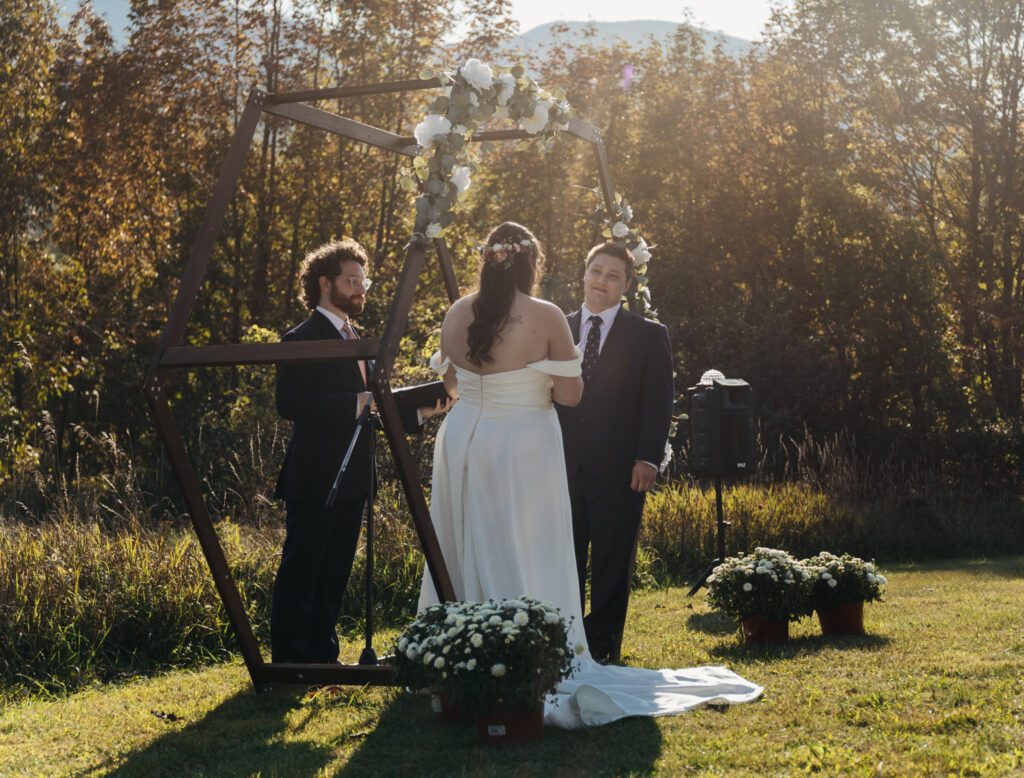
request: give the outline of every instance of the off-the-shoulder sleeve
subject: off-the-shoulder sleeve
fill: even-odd
[[[442,358],[442,354],[440,350],[435,352],[430,359],[430,367],[442,377],[446,374],[451,364],[450,358],[446,357]]]
[[[577,377],[581,375],[581,368],[582,358],[577,348],[577,358],[570,360],[552,360],[548,359],[530,363],[527,366],[533,369],[552,375],[562,377]]]

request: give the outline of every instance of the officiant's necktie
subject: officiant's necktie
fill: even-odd
[[[346,339],[351,340],[358,339],[348,320],[345,320],[341,329],[344,334]],[[359,359],[358,364],[365,386],[367,383],[367,371],[365,361]]]
[[[596,314],[589,317],[590,327],[584,349],[582,364],[582,376],[584,384],[589,384],[598,360],[600,345],[602,318]]]

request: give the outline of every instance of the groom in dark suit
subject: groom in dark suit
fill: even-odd
[[[275,394],[277,413],[292,422],[292,433],[274,495],[286,501],[286,535],[274,588],[271,619],[272,662],[328,663],[336,661],[340,650],[335,628],[354,559],[365,505],[375,487],[372,428],[362,432],[340,485],[334,505],[328,509],[325,502],[364,405],[372,399],[366,383],[373,361],[339,361],[283,364],[278,367]],[[349,317],[362,313],[370,283],[365,274],[366,253],[357,242],[349,239],[327,243],[306,255],[300,272],[301,298],[312,315],[282,337],[283,341],[357,338]],[[424,408],[403,413],[402,421],[407,431],[419,431],[422,420],[441,408]]]
[[[672,360],[667,330],[663,325],[623,309],[620,302],[635,278],[632,254],[624,245],[605,243],[592,248],[587,258],[584,279],[584,302],[580,310],[567,316],[575,340],[583,352],[583,397],[575,408],[556,406],[562,429],[572,510],[575,551],[582,603],[584,607],[588,549],[591,557],[591,607],[583,622],[591,654],[599,661],[618,661],[627,608],[632,565],[646,492],[653,487],[664,455],[671,422],[674,393]]]

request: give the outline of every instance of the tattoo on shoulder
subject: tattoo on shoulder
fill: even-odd
[[[514,316],[510,316],[508,320],[509,325],[522,324],[522,315],[516,315]]]

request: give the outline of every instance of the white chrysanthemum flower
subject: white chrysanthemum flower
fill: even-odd
[[[460,195],[464,192],[471,186],[471,169],[467,166],[459,166],[454,168],[450,180],[456,187]]]
[[[526,625],[529,620],[527,613],[525,611],[519,610],[514,616],[512,620],[514,625],[521,627]]]
[[[507,670],[506,666],[501,663],[497,663],[491,666],[491,674],[496,677],[500,677],[506,674]]]
[[[828,585],[830,588],[834,588],[838,586],[838,582],[835,578],[832,578],[828,579]]]
[[[544,615],[544,622],[547,624],[553,624],[557,623],[560,619],[558,614],[550,611],[546,611]]]
[[[429,114],[414,128],[414,135],[419,145],[424,148],[428,148],[434,143],[434,136],[439,135],[446,135],[451,131],[452,127],[451,122],[445,117],[439,114]]]
[[[415,644],[412,644],[406,651],[405,653],[408,659],[412,660],[416,659],[417,655],[417,648]]]
[[[433,239],[437,237],[441,234],[442,228],[439,222],[431,222],[427,227],[425,233],[427,239]]]
[[[583,644],[577,643],[575,648],[575,652],[578,656],[585,652],[586,648]]]
[[[548,113],[550,106],[550,102],[545,100],[539,100],[535,106],[533,114],[530,116],[521,118],[519,122],[520,128],[531,134],[538,134],[544,129],[548,122]]]
[[[398,647],[399,651],[404,652],[407,648],[409,644],[408,638],[402,636],[398,642]]]
[[[505,73],[498,77],[498,89],[496,95],[497,104],[503,110],[514,93],[515,87],[515,78],[509,73]]]
[[[477,660],[474,658],[470,658],[466,663],[466,669],[470,670],[470,671],[474,670],[477,665]]]
[[[436,656],[433,652],[428,651],[423,658],[425,665],[430,665],[433,661]]]
[[[482,91],[491,87],[493,78],[493,71],[489,65],[476,58],[471,58],[460,68],[459,73],[468,84],[477,90]]]
[[[627,236],[629,232],[629,228],[625,223],[620,221],[613,225],[611,230],[613,237],[621,239]]]
[[[436,669],[441,669],[445,664],[445,659],[439,656],[435,660],[433,664]]]
[[[748,592],[752,591],[753,587],[751,583],[746,581],[743,585],[743,591]]]
[[[472,646],[478,648],[482,646],[484,641],[482,636],[478,633],[473,633],[470,639]]]
[[[488,620],[488,624],[495,626],[502,625],[503,619],[498,615],[496,614],[491,616]]]

